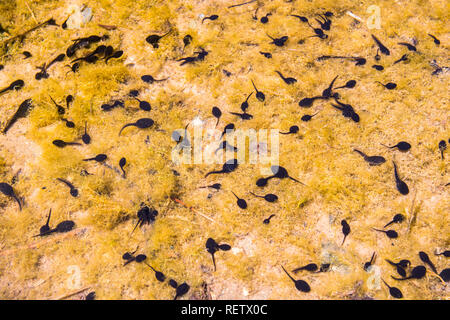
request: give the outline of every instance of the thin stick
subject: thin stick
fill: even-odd
[[[49,23],[52,19],[52,18],[49,19],[39,24],[26,31],[21,34],[19,34],[10,38],[5,40],[4,43],[8,43],[13,40],[17,38],[19,38],[23,37],[29,33]]]
[[[253,0],[243,3],[229,6],[228,8],[232,8],[237,7],[248,4],[255,2],[257,0]]]
[[[26,2],[25,0],[25,4],[30,12],[35,22],[38,24],[38,22],[32,10],[28,4],[27,0]]]
[[[68,294],[55,298],[54,300],[62,300],[72,296],[76,295],[89,289],[90,287],[91,286],[87,286],[74,292],[72,292]]]
[[[14,253],[21,250],[30,249],[34,249],[39,247],[43,245],[59,241],[69,237],[74,236],[81,234],[87,230],[89,228],[80,228],[59,236],[54,236],[48,239],[40,241],[35,242],[29,245],[25,245],[14,249],[7,250],[0,252],[0,256],[2,256]]]
[[[416,218],[416,216],[414,211],[414,207],[417,191],[417,189],[416,188],[414,194],[413,198],[409,212],[411,216],[408,226],[407,233],[410,233],[411,227],[412,229],[412,224]]]
[[[185,207],[188,208],[195,213],[196,213],[213,222],[218,223],[215,220],[194,209],[193,208],[186,205],[185,203],[178,199],[174,198],[172,198],[172,200],[179,203]]]

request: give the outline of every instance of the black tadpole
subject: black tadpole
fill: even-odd
[[[153,46],[154,49],[159,48],[159,40],[169,34],[172,30],[169,30],[168,32],[161,36],[157,35],[150,35],[146,38],[146,42],[147,42]]]
[[[259,101],[264,102],[265,100],[265,96],[263,92],[259,91],[258,90],[255,85],[252,79],[251,81],[253,86],[256,92],[256,97]]]
[[[87,132],[87,120],[85,123],[85,128],[84,133],[81,138],[83,142],[83,143],[88,144],[91,142],[91,138],[89,134]]]
[[[210,238],[208,238],[205,245],[206,247],[207,252],[208,252],[211,254],[214,267],[214,271],[216,271],[216,267],[215,258],[214,254],[218,251],[220,250],[225,251],[229,251],[231,248],[231,246],[227,244],[218,244],[214,239]]]
[[[408,142],[402,141],[392,146],[386,146],[388,145],[380,144],[386,147],[391,149],[396,148],[400,151],[404,151],[402,152],[408,151],[411,147],[411,146]]]
[[[385,84],[382,83],[378,81],[375,81],[378,83],[386,88],[386,89],[391,90],[395,89],[398,86],[395,83],[389,82]]]
[[[74,142],[66,142],[62,140],[58,139],[52,141],[53,145],[57,146],[55,147],[63,148],[69,145],[81,145],[80,143]]]
[[[398,233],[394,230],[383,230],[372,228],[372,229],[376,231],[385,233],[386,234],[388,238],[393,239],[398,238]]]
[[[17,81],[13,81],[8,87],[1,89],[0,90],[0,95],[6,92],[11,90],[15,90],[17,91],[21,89],[22,89],[25,84],[23,80],[15,80]]]
[[[401,280],[416,279],[420,279],[424,277],[426,273],[426,268],[423,266],[415,266],[411,271],[411,272],[410,276],[401,278],[397,278],[392,276],[391,277],[396,280]]]
[[[231,191],[233,195],[237,198],[237,205],[242,209],[246,209],[247,207],[247,203],[244,199],[240,198],[232,191]]]
[[[399,177],[397,169],[397,166],[393,160],[394,170],[394,178],[395,176],[397,190],[403,195],[407,195],[409,193],[409,189],[406,183],[402,180]]]
[[[347,236],[349,235],[351,230],[349,224],[345,221],[347,220],[341,220],[342,232],[344,235],[343,241],[341,245],[343,245],[345,241]]]
[[[438,274],[437,270],[435,266],[431,261],[429,257],[425,252],[421,251],[420,250],[419,255],[420,259],[426,264],[430,267],[435,274]]]
[[[303,292],[310,292],[311,289],[309,285],[306,281],[302,280],[296,280],[287,272],[283,266],[280,266],[287,275],[294,283],[297,290]]]
[[[39,235],[43,235],[47,233],[51,230],[49,226],[49,224],[51,216],[52,209],[50,209],[46,223],[46,224],[40,227]]]
[[[361,151],[357,149],[354,149],[354,151],[361,155],[367,163],[369,163],[370,166],[375,166],[380,165],[386,162],[386,160],[384,157],[380,156],[368,156],[364,153]]]
[[[19,206],[19,210],[22,210],[22,206],[21,203],[16,195],[12,186],[7,183],[2,182],[1,184],[0,182],[0,192],[7,196],[11,197],[15,199]]]
[[[247,97],[245,101],[244,102],[243,101],[241,105],[241,109],[243,112],[247,112],[245,111],[247,110],[249,106],[248,101],[252,94],[253,94],[253,90]]]
[[[280,47],[284,46],[285,42],[288,40],[288,36],[283,36],[279,38],[274,38],[267,34],[267,35],[271,40],[272,38],[272,40],[271,44],[275,44],[276,46]]]
[[[404,298],[402,293],[398,288],[389,286],[382,278],[383,283],[388,287],[390,295],[395,298],[398,299]]]
[[[285,135],[290,134],[294,134],[298,132],[299,131],[299,127],[296,125],[294,125],[290,127],[288,132],[280,132],[280,134],[284,134]],[[304,115],[302,118],[303,122],[304,120],[303,119]]]
[[[386,55],[390,55],[390,53],[389,49],[382,44],[379,40],[378,38],[373,35],[371,35],[374,41],[375,41],[379,48],[380,52]]]
[[[94,157],[92,158],[83,159],[83,161],[95,161],[100,163],[104,162],[107,158],[107,155],[103,154],[99,154]]]
[[[125,166],[127,162],[125,157],[122,157],[119,162],[119,165],[123,173],[123,175],[121,175],[125,178],[126,177],[126,173],[124,169],[124,165]]]
[[[125,128],[130,126],[134,126],[140,129],[145,129],[151,127],[154,123],[154,121],[150,118],[142,118],[133,123],[129,123],[123,126],[119,132],[119,137]]]
[[[222,167],[222,170],[216,171],[212,171],[206,174],[205,177],[207,177],[212,174],[216,174],[229,173],[235,171],[238,166],[238,160],[236,159],[232,159],[225,162]]]
[[[180,285],[176,287],[176,294],[173,300],[175,300],[180,297],[184,295],[189,291],[190,287],[188,284],[184,282]]]
[[[215,118],[217,118],[217,121],[215,126],[216,128],[218,124],[221,116],[222,116],[222,112],[221,111],[218,107],[214,106],[212,109],[212,113]]]
[[[70,189],[70,193],[73,197],[77,197],[79,193],[77,188],[75,188],[73,184],[66,180],[61,178],[57,178],[57,180],[67,185]]]
[[[286,84],[292,84],[297,82],[298,81],[294,78],[290,77],[284,77],[281,72],[277,71],[275,71],[281,78]]]
[[[31,99],[27,99],[21,103],[16,111],[13,115],[7,122],[3,130],[2,131],[5,135],[11,127],[16,123],[18,119],[26,117],[31,109],[32,105],[32,101]]]
[[[271,219],[276,215],[274,214],[271,215],[267,218],[263,220],[264,225],[265,224],[269,224]]]
[[[203,18],[202,21],[202,25],[205,20],[209,20],[213,21],[218,19],[219,17],[220,16],[213,14],[215,15],[208,16]]]
[[[291,271],[294,273],[298,273],[300,271],[304,270],[308,271],[313,272],[318,270],[318,268],[317,264],[313,263],[310,263],[310,264],[297,268]]]
[[[374,251],[369,262],[366,262],[363,267],[364,270],[366,271],[370,270],[369,269],[373,264],[375,260],[376,255],[376,251],[375,253]]]
[[[267,194],[263,196],[254,194],[255,193],[251,192],[249,193],[253,195],[253,196],[265,199],[268,202],[274,202],[278,200],[278,197],[274,194]]]
[[[404,221],[405,217],[401,214],[396,214],[390,222],[386,224],[383,228],[385,228],[393,223],[400,223]]]
[[[161,272],[156,270],[150,265],[145,262],[144,262],[155,274],[155,278],[160,282],[164,282],[166,278],[166,276]]]

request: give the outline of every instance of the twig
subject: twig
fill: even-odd
[[[409,212],[410,216],[411,215],[408,226],[407,233],[407,234],[410,233],[411,227],[412,229],[412,224],[413,224],[416,218],[416,215],[414,209],[415,202],[417,191],[417,189],[415,189],[413,198]]]
[[[0,252],[0,256],[2,256],[14,253],[20,250],[30,249],[34,249],[39,247],[43,245],[59,241],[69,237],[78,235],[86,231],[89,228],[80,228],[59,236],[55,236],[45,240],[35,242],[29,245],[26,245],[12,249],[3,251]]]
[[[38,22],[32,10],[28,4],[27,0],[26,2],[25,0],[25,4],[30,12],[35,22],[38,24]]]
[[[256,0],[253,0],[243,3],[229,6],[228,8],[232,8],[237,7],[248,4],[255,2],[256,2]]]
[[[76,295],[89,289],[90,287],[91,286],[87,286],[74,292],[72,292],[68,294],[66,294],[62,296],[58,297],[52,300],[62,300],[72,296]]]
[[[193,208],[186,205],[185,203],[178,199],[174,198],[172,198],[172,200],[178,203],[179,203],[185,207],[188,208],[195,213],[196,213],[213,222],[218,223],[215,220],[194,209]]]

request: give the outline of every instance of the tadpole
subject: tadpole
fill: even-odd
[[[293,273],[298,273],[300,271],[304,270],[308,271],[313,272],[318,270],[318,268],[317,264],[313,263],[311,263],[304,266],[296,268],[297,269],[292,270]]]
[[[244,199],[240,198],[232,191],[231,191],[233,195],[237,198],[237,205],[242,209],[246,209],[247,207],[247,203]]]
[[[354,151],[361,155],[367,163],[369,163],[370,166],[375,166],[380,165],[386,162],[386,160],[384,157],[380,156],[368,156],[364,153],[361,151],[357,149],[354,149]]]
[[[227,244],[218,244],[214,239],[210,238],[208,238],[205,245],[206,247],[207,252],[211,254],[214,267],[214,271],[216,271],[216,267],[215,258],[214,254],[218,251],[220,250],[225,251],[229,251],[231,248],[231,246]]]
[[[390,295],[395,298],[398,299],[404,298],[402,293],[398,288],[389,286],[384,280],[385,279],[382,279],[383,283],[388,287]]]
[[[249,193],[253,195],[253,196],[265,199],[268,202],[274,202],[278,200],[278,197],[274,194],[267,194],[263,196],[254,194],[255,193],[251,192]]]
[[[57,178],[58,181],[62,182],[67,185],[70,189],[70,193],[73,197],[77,197],[79,193],[77,188],[75,188],[73,184],[66,180],[61,178]]]
[[[263,92],[259,91],[258,90],[255,85],[252,79],[251,81],[253,86],[256,92],[256,97],[259,101],[264,102],[265,100],[265,96]]]
[[[147,42],[153,46],[154,49],[159,48],[159,43],[160,39],[168,35],[172,30],[169,30],[168,32],[161,36],[155,34],[151,35],[149,35],[146,39]]]
[[[297,290],[303,292],[310,292],[311,289],[309,285],[306,281],[302,280],[296,280],[287,272],[283,266],[280,266],[287,275],[294,283]]]
[[[3,182],[1,182],[0,185],[0,192],[4,194],[6,196],[11,197],[15,199],[19,206],[19,210],[22,210],[22,207],[21,203],[15,193],[13,188],[10,184]]]
[[[386,224],[383,228],[385,228],[393,223],[400,223],[404,221],[405,219],[404,215],[400,214],[396,214],[390,222]]]
[[[383,230],[372,228],[372,229],[376,231],[385,233],[386,234],[388,238],[393,239],[398,238],[398,233],[394,230]]]
[[[119,132],[119,137],[125,128],[130,126],[134,126],[140,129],[145,129],[151,127],[154,123],[154,121],[150,118],[142,118],[133,123],[129,123],[123,126]]]
[[[397,166],[393,160],[394,170],[394,178],[395,176],[397,190],[403,195],[407,195],[409,193],[409,189],[407,185],[404,181],[400,179],[399,174],[398,176]]]
[[[236,159],[230,159],[232,160],[228,160],[223,164],[222,169],[223,170],[216,171],[212,171],[206,174],[205,177],[205,178],[212,174],[220,174],[233,172],[238,166],[238,160]]]
[[[408,151],[411,147],[411,146],[408,142],[402,141],[393,146],[389,146],[382,144],[381,145],[391,149],[396,148],[400,151]]]

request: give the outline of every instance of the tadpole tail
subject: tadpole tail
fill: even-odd
[[[123,266],[125,266],[130,263],[134,261],[136,259],[132,258],[134,259],[131,259],[126,262],[125,262]]]
[[[393,221],[391,221],[382,228],[385,228],[395,222]]]
[[[35,236],[33,237],[42,236],[48,235],[57,231],[56,227],[55,229],[50,230],[41,234]]]
[[[15,195],[13,195],[14,200],[15,199],[19,206],[19,210],[21,211],[22,210],[22,206],[17,196]]]
[[[295,283],[295,279],[288,273],[282,265],[281,266],[281,267],[283,270],[291,280]]]
[[[363,157],[365,158],[368,156],[362,152],[361,151],[357,149],[353,149],[353,151],[357,152],[359,154]]]
[[[300,181],[294,178],[289,176],[288,178],[295,182],[302,184],[302,185],[307,186],[307,185]]]
[[[343,246],[346,239],[347,235],[344,235],[344,238],[342,243],[341,246]]]
[[[220,120],[220,116],[217,120],[215,127],[216,128]]]
[[[297,268],[291,271],[294,273],[296,273],[304,269],[304,267],[301,267]]]
[[[223,173],[223,170],[218,170],[220,171],[212,171],[206,174],[205,177],[205,178],[209,176],[211,174],[219,174]]]
[[[51,217],[51,213],[52,209],[50,209],[48,217],[46,224],[48,227],[49,223]]]
[[[399,280],[399,281],[403,280],[407,280],[413,278],[411,277],[401,278],[397,278],[393,276],[390,276],[395,280]]]
[[[134,123],[130,123],[125,125],[124,125],[119,132],[119,136],[120,136],[123,130],[127,127],[135,125]]]
[[[2,133],[6,134],[7,132],[13,125],[17,120],[18,119],[14,117],[10,119],[5,127],[2,131]]]
[[[213,266],[214,264],[214,271],[216,271],[216,265],[215,258],[214,254],[211,254],[212,258]]]
[[[141,221],[141,219],[139,219],[137,223],[133,229],[130,235],[133,234],[133,233]]]
[[[152,271],[156,273],[156,270],[150,265],[146,262],[144,262]]]
[[[258,90],[255,85],[252,79],[251,82],[253,86],[256,91],[257,93],[258,91]],[[272,37],[271,39],[273,39]],[[269,37],[270,37],[270,36],[269,35]]]

